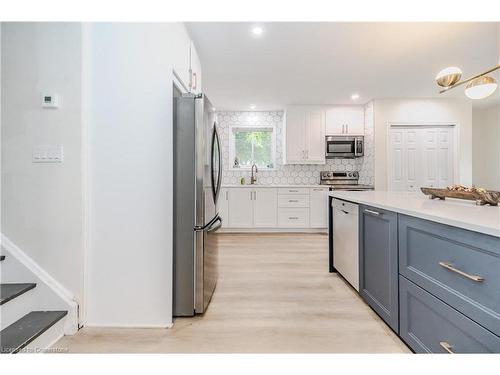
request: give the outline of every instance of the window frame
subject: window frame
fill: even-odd
[[[259,124],[257,125],[231,125],[229,128],[229,170],[234,171],[250,171],[252,166],[241,166],[238,168],[234,168],[234,160],[236,152],[235,147],[235,132],[239,130],[250,131],[256,131],[269,130],[271,133],[271,161],[274,168],[260,167],[258,165],[259,171],[273,171],[277,169],[276,162],[276,125],[263,125]]]

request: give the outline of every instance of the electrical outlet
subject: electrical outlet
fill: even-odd
[[[38,145],[33,148],[32,159],[32,163],[59,163],[63,162],[63,145]]]

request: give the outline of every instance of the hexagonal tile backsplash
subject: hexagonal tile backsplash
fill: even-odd
[[[230,170],[231,164],[229,160],[229,126],[275,125],[276,133],[276,169],[272,171],[259,171],[257,175],[259,183],[272,184],[295,184],[299,185],[318,184],[320,180],[320,171],[326,170],[337,171],[360,171],[359,184],[374,184],[373,141],[373,121],[366,121],[365,126],[365,156],[357,159],[327,159],[326,165],[282,165],[282,153],[283,143],[282,139],[283,117],[283,112],[279,111],[273,112],[247,112],[226,111],[217,113],[218,125],[222,145],[223,161],[223,185],[230,185],[239,184],[241,177],[245,177],[248,183],[251,172]],[[373,119],[373,105],[370,103],[365,106],[365,118]]]

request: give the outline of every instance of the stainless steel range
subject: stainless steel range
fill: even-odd
[[[320,174],[320,184],[329,186],[331,190],[346,190],[353,191],[372,190],[375,188],[373,186],[360,184],[358,183],[359,179],[359,172],[355,171],[348,172],[344,172],[322,171]]]

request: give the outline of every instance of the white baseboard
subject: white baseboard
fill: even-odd
[[[312,233],[327,234],[328,232],[327,228],[222,228],[218,233]]]
[[[94,323],[90,322],[86,322],[85,324],[85,328],[136,328],[140,329],[151,328],[158,328],[169,329],[173,327],[175,323],[161,324],[141,324],[141,323],[126,325],[128,324],[116,324],[118,325],[110,324]]]
[[[78,329],[78,303],[74,300],[74,295],[55,279],[37,263],[2,233],[0,244],[20,263],[36,276],[40,282],[42,282],[66,304],[68,309],[68,314],[66,317],[66,323],[64,329],[65,334],[70,335],[76,333]]]

